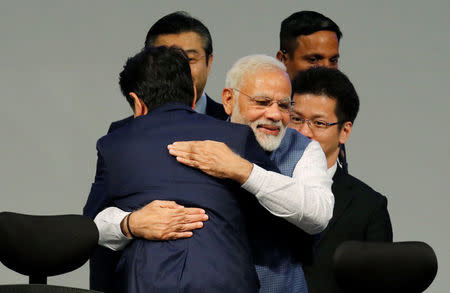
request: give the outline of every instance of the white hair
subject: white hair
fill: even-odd
[[[245,76],[261,71],[281,70],[285,72],[286,68],[284,64],[276,59],[270,56],[261,54],[254,54],[256,55],[251,55],[241,58],[236,62],[234,64],[228,72],[227,71],[225,86],[227,88],[232,88],[239,89],[243,80]]]

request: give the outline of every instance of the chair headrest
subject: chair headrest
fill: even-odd
[[[336,279],[340,287],[347,292],[422,292],[432,283],[437,272],[437,258],[432,248],[424,242],[405,242],[389,243],[348,241],[340,245],[336,250],[333,257],[334,270]]]
[[[8,212],[2,212],[0,215],[0,235],[2,235],[0,242],[0,261],[9,268],[21,274],[30,276],[34,275],[43,276],[51,276],[61,274],[72,271],[80,267],[87,261],[96,245],[99,237],[97,228],[94,222],[89,218],[79,215],[38,216],[21,214]]]

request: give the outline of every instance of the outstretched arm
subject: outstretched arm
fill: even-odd
[[[123,211],[116,207],[110,207],[100,212],[94,220],[98,227],[100,236],[99,241],[99,245],[115,250],[121,250],[133,239],[128,229],[128,224],[132,233],[136,237],[143,238],[149,240],[173,240],[191,237],[193,234],[192,230],[198,229],[203,227],[203,221],[209,220],[203,209],[197,208],[187,208],[170,201],[154,200],[142,208],[131,213]],[[127,217],[130,217],[127,225]]]

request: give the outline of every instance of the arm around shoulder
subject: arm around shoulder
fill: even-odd
[[[301,158],[296,165],[292,177],[285,175],[265,170],[255,165],[249,178],[242,186],[242,187],[256,196],[261,205],[274,215],[283,218],[309,234],[316,234],[324,230],[331,218],[334,205],[334,197],[331,191],[332,180],[326,172],[326,161],[325,156],[319,144],[315,142],[311,142],[305,150]]]

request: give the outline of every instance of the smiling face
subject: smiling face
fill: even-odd
[[[291,57],[291,54],[282,54],[279,59],[283,61],[287,68],[287,72],[292,80],[300,70],[305,70],[311,67],[319,67],[338,68],[339,50],[339,42],[336,33],[331,31],[323,31],[318,31],[309,35],[300,35],[297,39],[297,47]]]
[[[184,32],[177,34],[169,34],[161,35],[157,37],[153,46],[177,46],[185,51],[189,59],[191,71],[198,97],[200,97],[204,90],[211,67],[211,64],[213,60],[213,56],[211,55],[206,59],[206,53],[203,47],[203,42],[201,36],[195,32]]]
[[[263,149],[270,151],[275,150],[279,145],[284,135],[287,126],[289,122],[289,112],[280,108],[276,102],[290,100],[291,86],[287,73],[279,69],[274,69],[270,70],[266,70],[244,76],[239,90],[240,92],[225,88],[223,94],[223,103],[226,111],[231,117],[231,122],[249,125],[253,130],[257,140]],[[265,107],[259,106],[251,97],[265,97],[273,100],[272,105]]]
[[[326,156],[328,168],[329,168],[335,164],[339,153],[340,144],[344,144],[350,135],[352,128],[352,124],[350,121],[344,122],[341,129],[338,124],[330,126],[326,128],[313,128],[307,123],[300,124],[295,122],[300,119],[304,119],[329,123],[334,123],[338,121],[335,111],[336,107],[336,100],[323,95],[305,94],[294,94],[293,99],[295,103],[291,113],[291,122],[288,127],[294,128],[307,137],[319,142]]]

